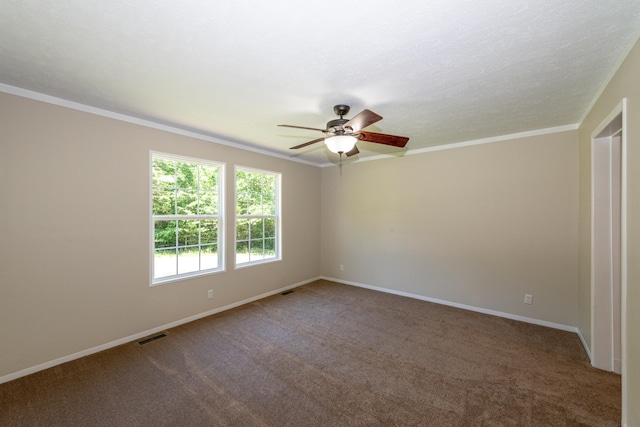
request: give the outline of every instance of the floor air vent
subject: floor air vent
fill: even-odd
[[[167,333],[163,332],[153,336],[145,338],[139,341],[138,342],[139,345],[143,345],[159,339],[163,338],[167,336]]]
[[[288,290],[283,292],[282,291],[281,295],[286,295],[295,291],[291,290]]]

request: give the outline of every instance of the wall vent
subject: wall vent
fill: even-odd
[[[167,336],[167,332],[163,332],[156,335],[145,338],[139,341],[138,342],[139,345],[143,345],[159,339],[163,338]]]

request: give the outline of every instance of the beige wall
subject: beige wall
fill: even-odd
[[[627,98],[627,184],[627,234],[628,268],[626,304],[627,308],[626,352],[627,370],[623,378],[627,391],[625,398],[628,412],[626,422],[627,426],[640,426],[640,343],[640,309],[640,231],[640,63],[640,44],[636,44],[607,87],[584,120],[579,130],[580,172],[580,223],[579,328],[591,346],[590,328],[591,320],[591,229],[591,134],[607,117],[623,98]]]
[[[250,152],[6,94],[0,93],[0,284],[0,377],[176,321],[319,276],[320,272],[320,168]],[[283,261],[233,271],[232,257],[227,258],[226,272],[149,288],[149,150],[159,151],[225,162],[227,166],[227,243],[232,245],[233,186],[233,166],[240,165],[282,172],[283,202]],[[207,300],[207,289],[214,289],[215,299]]]
[[[574,327],[577,323],[577,251],[578,167],[577,130],[382,160],[344,165],[342,178],[337,168],[324,168],[322,175],[322,276],[385,288]],[[523,304],[525,292],[534,295],[534,305]]]

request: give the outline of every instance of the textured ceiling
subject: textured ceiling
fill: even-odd
[[[324,128],[326,121],[334,119],[333,104],[349,104],[353,115],[367,107],[385,118],[366,130],[411,137],[405,150],[363,142],[358,143],[361,152],[355,160],[382,154],[400,155],[405,151],[578,123],[628,46],[637,39],[640,22],[640,0],[434,0],[354,1],[312,0],[297,2],[284,0],[215,2],[200,0],[108,0],[3,0],[0,6],[0,83],[191,131],[233,143],[256,147],[323,165],[338,160],[321,142],[294,152],[287,148],[321,136],[319,132],[275,127],[278,123]]]

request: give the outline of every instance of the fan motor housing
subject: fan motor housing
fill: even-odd
[[[328,122],[327,123],[327,128],[326,128],[328,132],[337,133],[335,132],[343,131],[343,125],[349,121],[348,119],[335,119]]]

